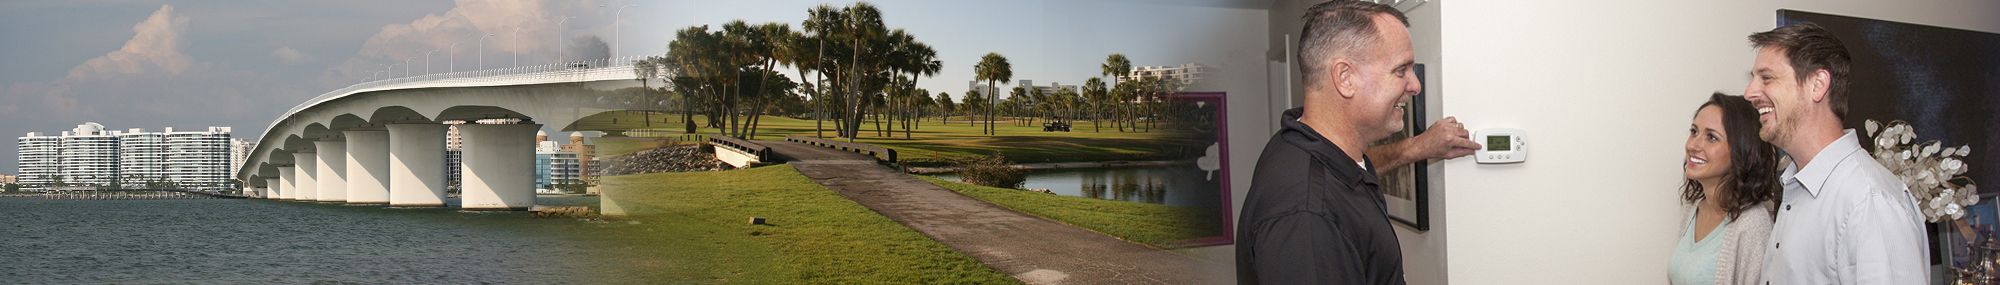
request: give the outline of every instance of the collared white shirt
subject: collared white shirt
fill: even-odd
[[[1870,154],[1861,148],[1853,129],[1846,129],[1842,137],[1812,156],[1810,163],[1802,168],[1795,163],[1788,166],[1780,177],[1784,193],[1769,243],[1763,278],[1768,284],[1928,284],[1928,241],[1924,233],[1924,219],[1918,211],[1917,203],[1899,178],[1875,161]]]

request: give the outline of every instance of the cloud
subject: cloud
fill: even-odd
[[[84,80],[99,77],[141,74],[153,72],[176,74],[186,71],[193,62],[191,58],[180,51],[184,45],[182,35],[188,26],[189,18],[177,15],[172,5],[162,5],[161,8],[133,27],[135,35],[119,49],[89,60],[82,64],[71,69],[67,79],[74,80]]]
[[[313,60],[312,56],[301,52],[290,47],[281,47],[272,51],[272,55],[277,58],[282,62],[288,64],[296,64],[310,62]]]
[[[431,56],[430,63],[433,72],[442,73],[450,69],[461,71],[476,69],[483,51],[486,68],[514,66],[517,56],[520,65],[550,64],[557,56],[557,35],[572,38],[584,37],[587,28],[605,25],[610,20],[592,16],[606,9],[597,7],[601,1],[523,1],[459,0],[453,8],[441,14],[432,14],[404,23],[386,25],[365,41],[354,56],[332,67],[324,76],[325,81],[351,83],[371,75],[389,65],[400,65],[408,59],[414,68],[411,72],[421,72],[427,52]],[[575,17],[563,22],[561,17],[566,15]]]

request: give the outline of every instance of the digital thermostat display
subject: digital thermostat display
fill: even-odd
[[[1486,164],[1517,163],[1524,162],[1527,157],[1528,151],[1526,135],[1526,131],[1519,129],[1489,129],[1477,131],[1474,135],[1475,138],[1483,138],[1483,146],[1474,155],[1477,163]]]
[[[1508,151],[1511,147],[1511,137],[1507,136],[1487,136],[1487,146],[1486,150],[1491,151]]]

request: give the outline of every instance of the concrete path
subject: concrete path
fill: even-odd
[[[1021,213],[965,196],[881,166],[867,156],[808,145],[779,141],[760,141],[806,176],[843,196],[1029,284],[1202,284],[1228,282],[1229,276],[1201,276],[1207,267],[1224,266],[1118,239],[1095,232]]]

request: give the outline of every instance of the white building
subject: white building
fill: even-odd
[[[230,149],[231,159],[230,170],[242,169],[243,164],[255,149],[256,143],[248,140],[231,138]]]
[[[169,128],[162,132],[146,132],[141,129],[131,129],[125,132],[108,131],[100,124],[92,122],[82,124],[57,136],[49,136],[32,131],[16,141],[20,157],[23,189],[40,190],[53,186],[112,187],[151,187],[176,185],[182,189],[199,190],[224,190],[229,188],[230,127],[210,127],[203,131],[177,132]]]
[[[168,181],[166,168],[167,144],[165,133],[157,132],[146,132],[138,128],[132,128],[118,135],[119,141],[119,161],[118,176],[122,187],[129,188],[146,188],[148,184],[156,185]]]
[[[109,185],[118,178],[119,158],[118,153],[119,141],[114,132],[107,132],[101,124],[90,122],[78,126],[71,131],[63,133],[60,140],[58,170],[61,184],[72,186],[98,186]]]
[[[1136,67],[1127,75],[1118,77],[1120,82],[1135,80],[1138,78],[1164,78],[1178,80],[1182,86],[1191,85],[1204,78],[1209,71],[1208,67],[1195,63],[1186,63],[1186,64],[1167,66],[1142,66]]]
[[[231,127],[209,127],[203,131],[187,131],[179,132],[167,127],[164,132],[167,143],[166,148],[166,175],[169,181],[177,184],[183,189],[220,191],[233,189],[230,184],[231,162],[230,137]]]
[[[18,183],[22,184],[22,189],[39,190],[53,183],[59,174],[60,136],[50,136],[35,132],[31,132],[17,140],[19,163]]]

